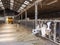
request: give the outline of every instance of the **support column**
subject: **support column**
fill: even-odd
[[[25,20],[27,17],[27,11],[25,11]]]
[[[23,15],[22,14],[20,15],[21,19],[20,21],[24,20],[23,19]],[[21,22],[20,24],[22,24]]]
[[[4,20],[6,24],[6,16],[5,11],[4,9],[4,14],[5,20]]]
[[[26,22],[25,20],[25,26],[27,26],[27,22],[26,24],[27,20],[26,21],[27,17],[27,11],[25,11],[25,18]]]
[[[56,22],[54,22],[54,36],[53,34],[54,38],[54,42],[56,42]]]
[[[21,13],[21,15],[21,21],[23,18]]]
[[[36,1],[35,6],[35,28],[36,28],[38,16],[38,3]]]

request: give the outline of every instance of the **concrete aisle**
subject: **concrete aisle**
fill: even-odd
[[[0,25],[0,45],[58,45],[47,40],[36,37],[33,35],[32,34],[31,29],[28,28],[24,26],[20,25],[21,26],[14,24],[3,24],[5,25]],[[18,28],[17,29],[17,27],[18,27]]]

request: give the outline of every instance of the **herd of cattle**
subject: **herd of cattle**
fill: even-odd
[[[51,39],[53,39],[54,31],[54,22],[45,22],[47,23],[43,23],[41,27],[40,24],[37,24],[36,28],[34,29],[32,29],[32,34],[36,35],[36,36],[40,35],[38,36],[47,37],[49,38],[49,35]],[[57,21],[56,28],[56,39],[60,40],[60,23],[58,22]]]

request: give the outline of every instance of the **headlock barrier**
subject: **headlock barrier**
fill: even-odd
[[[35,20],[19,20],[21,25],[22,24],[23,24],[28,27],[32,29],[32,34],[38,36],[36,37],[40,37],[48,39],[56,43],[60,43],[60,20],[55,20],[49,19],[51,20],[47,20],[41,19],[43,20],[39,19],[37,21],[37,25],[35,27]]]

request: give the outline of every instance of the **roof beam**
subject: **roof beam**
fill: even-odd
[[[17,12],[19,12],[27,6],[24,4],[22,4],[22,5]]]
[[[25,8],[25,7],[29,5],[30,2],[28,1],[24,1],[24,2],[21,6],[17,12],[19,12]]]
[[[15,0],[10,0],[10,9],[13,9],[14,1]]]
[[[35,5],[36,2],[38,2],[38,3],[44,0],[36,0],[34,3],[29,6],[27,6],[27,8],[22,11],[17,15],[15,17],[19,16],[20,15],[24,12],[30,8]]]
[[[0,1],[0,7],[3,9],[5,9],[1,0]]]
[[[54,0],[51,2],[46,4],[46,5],[50,5],[57,2],[59,0]]]

